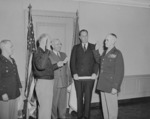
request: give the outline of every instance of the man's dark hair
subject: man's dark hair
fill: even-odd
[[[117,35],[113,33],[110,33],[110,35],[115,36],[113,37],[117,38]]]
[[[86,32],[88,35],[88,31],[86,29],[82,29],[81,31],[80,29],[79,36],[80,36],[82,32]]]

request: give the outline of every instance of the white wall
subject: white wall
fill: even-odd
[[[115,5],[111,5],[91,3],[81,3],[79,12],[80,14],[80,27],[82,28],[86,28],[89,30],[91,43],[96,41],[99,40],[103,41],[107,33],[113,32],[117,34],[119,38],[118,39],[117,47],[122,51],[124,57],[125,63],[125,75],[129,75],[150,74],[150,44],[150,15],[150,9],[145,8],[133,7],[121,6]]]
[[[150,35],[150,8],[135,7],[123,6],[119,5],[101,4],[95,3],[79,2],[68,0],[11,0],[0,0],[0,40],[5,38],[10,39],[13,41],[15,48],[15,52],[14,56],[16,60],[18,67],[21,80],[24,81],[25,79],[25,72],[26,50],[26,36],[25,29],[28,27],[25,24],[24,10],[27,10],[30,2],[34,10],[40,10],[72,12],[76,12],[77,8],[79,11],[79,19],[80,29],[84,28],[88,29],[89,33],[89,38],[90,42],[94,43],[98,40],[104,41],[103,40],[107,33],[112,32],[117,33],[118,37],[117,47],[122,51],[124,57],[125,63],[125,76],[132,75],[143,75],[150,74],[150,39],[149,41]]]
[[[12,40],[12,41],[14,45],[15,51],[14,56],[16,60],[17,66],[18,64],[19,73],[21,80],[25,80],[25,60],[26,44],[25,46],[26,42],[24,36],[24,15],[23,8],[21,0],[13,0],[15,1],[7,0],[1,0],[0,3],[0,40],[4,39],[8,39]]]

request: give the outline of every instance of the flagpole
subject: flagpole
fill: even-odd
[[[75,35],[74,44],[73,45],[79,44],[80,43],[79,36],[79,13],[77,9],[76,13],[76,17],[75,30]]]
[[[28,21],[28,26],[29,28],[29,23],[31,20],[31,13],[32,6],[33,5],[29,4],[28,9],[29,9],[28,14],[30,16],[28,16],[30,19]]]
[[[28,7],[30,12],[31,12],[32,7],[30,3]]]
[[[25,118],[28,119],[29,119],[29,114],[28,105],[29,99],[28,101],[29,93],[29,89],[28,91],[29,85],[29,72],[30,60],[32,53],[32,49],[31,51],[32,46],[28,44],[32,43],[28,41],[30,39],[32,30],[31,31],[31,26],[32,18],[31,11],[32,7],[31,4],[29,4],[28,9],[28,25],[27,30],[28,28],[27,39],[27,48],[26,63],[26,80],[25,89],[26,103],[26,111]]]
[[[79,18],[79,13],[77,9],[76,13],[76,17]]]
[[[72,111],[76,111],[77,113],[77,103],[76,92],[74,84],[74,81],[71,85],[71,89],[70,94],[69,104],[70,108],[69,113]],[[75,44],[76,45],[80,43],[79,36],[79,21],[78,23],[79,18],[78,14],[79,14],[77,9],[76,14],[74,25],[74,34],[72,44],[72,48]]]
[[[27,91],[28,86],[27,86],[28,85],[28,71],[26,71],[27,72],[27,79],[26,79],[26,91],[27,91],[27,94],[26,95],[27,97],[26,98],[27,98],[27,102],[26,102],[26,119],[29,119],[29,110],[28,110],[28,91]],[[31,20],[31,9],[32,9],[32,7],[31,4],[29,4],[28,9],[29,11],[28,11],[28,30],[30,29],[29,27],[30,27],[29,25],[30,25],[30,20]],[[29,53],[29,50],[27,50],[27,67],[29,67],[29,58],[30,58],[30,53]],[[30,32],[30,31],[27,31]],[[27,47],[28,47],[28,46]],[[26,93],[26,92],[25,92]]]

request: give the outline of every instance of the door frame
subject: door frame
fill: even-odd
[[[38,16],[51,17],[56,17],[65,18],[69,18],[73,19],[75,25],[76,15],[76,13],[74,12],[67,12],[55,11],[41,10],[33,10],[31,11],[32,15],[32,19],[34,16]],[[27,37],[27,32],[28,28],[27,30],[28,24],[28,10],[25,10],[24,13],[24,37],[26,41]],[[35,33],[35,28],[34,31]],[[26,45],[27,47],[27,42]],[[34,19],[33,20],[34,22]],[[34,27],[34,24],[33,25]]]

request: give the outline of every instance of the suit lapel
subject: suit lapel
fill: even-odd
[[[85,51],[91,50],[90,44],[88,42],[87,50]]]
[[[86,49],[85,53],[91,52],[92,50],[91,45],[92,44],[88,43],[87,50]]]
[[[53,59],[54,60],[57,62],[61,60],[59,58],[52,50],[51,55],[51,56]]]
[[[60,51],[60,55],[59,60],[63,61],[65,59]]]
[[[79,46],[80,50],[80,51],[84,52],[84,50],[82,46],[82,44],[81,42]]]

